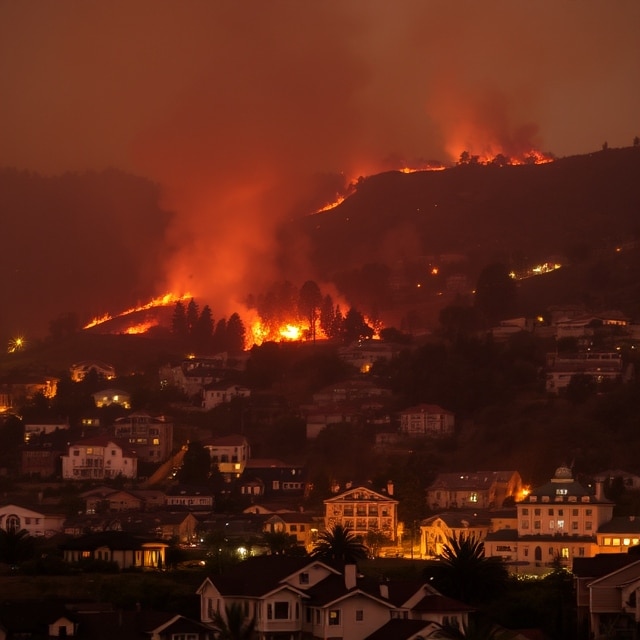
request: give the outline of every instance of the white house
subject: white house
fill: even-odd
[[[63,530],[63,524],[66,517],[64,513],[47,510],[43,510],[39,507],[27,507],[14,504],[0,505],[0,528],[9,531],[17,532],[23,530],[27,531],[31,536],[38,537],[49,537]]]
[[[133,452],[120,446],[107,437],[100,436],[77,441],[69,446],[68,454],[62,456],[62,478],[68,480],[101,480],[120,477],[133,479],[137,478],[137,458]]]
[[[212,463],[217,465],[220,472],[227,479],[238,478],[243,472],[250,457],[250,447],[246,438],[239,434],[229,434],[231,435],[217,437],[206,440],[202,442],[203,446],[209,451]]]
[[[241,605],[247,618],[255,618],[257,637],[264,639],[309,637],[318,638],[343,638],[351,640],[364,640],[383,627],[392,619],[403,620],[422,620],[424,629],[428,622],[466,624],[471,608],[457,601],[444,597],[428,585],[420,581],[372,581],[357,574],[356,565],[347,564],[340,570],[319,560],[270,555],[254,556],[235,566],[223,576],[212,575],[203,582],[198,590],[201,606],[201,621],[206,624],[212,622],[215,612],[224,612],[227,605],[234,603]]]
[[[599,548],[597,533],[605,524],[611,522],[614,504],[603,496],[602,485],[597,483],[595,495],[574,479],[570,468],[562,466],[557,469],[553,478],[547,483],[534,489],[516,504],[517,514],[517,530],[499,530],[489,533],[484,542],[486,555],[502,557],[510,566],[513,572],[541,575],[550,572],[557,562],[570,568],[574,558],[592,557],[599,552],[606,551],[605,543]],[[619,551],[611,543],[611,551]]]

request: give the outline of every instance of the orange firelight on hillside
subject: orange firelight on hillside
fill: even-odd
[[[89,329],[104,323],[115,318],[120,318],[138,312],[166,306],[191,299],[193,296],[189,293],[181,295],[171,293],[167,293],[162,296],[157,297],[146,303],[129,309],[114,315],[107,313],[102,316],[97,317],[82,328]],[[149,323],[148,329],[140,330],[131,330],[135,328],[133,326],[126,330],[125,333],[143,333],[154,325]],[[136,325],[142,327],[144,323]]]

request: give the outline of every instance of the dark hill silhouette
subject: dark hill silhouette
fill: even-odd
[[[563,158],[547,164],[510,166],[462,165],[443,171],[409,173],[391,172],[362,179],[352,195],[334,209],[303,218],[290,231],[289,242],[308,246],[310,259],[320,277],[330,279],[337,272],[368,263],[381,262],[392,266],[395,261],[433,255],[463,253],[479,268],[491,260],[536,262],[558,254],[571,258],[580,250],[597,250],[607,245],[638,237],[640,230],[638,215],[640,211],[640,146],[619,149],[609,149],[587,155]]]

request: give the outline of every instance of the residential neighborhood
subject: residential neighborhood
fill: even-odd
[[[549,451],[548,477],[534,476],[525,456],[517,467],[504,467],[505,456],[475,456],[473,466],[428,465],[406,477],[406,468],[412,461],[464,450],[464,440],[491,433],[465,405],[455,401],[446,408],[446,392],[435,402],[395,391],[393,382],[382,374],[402,358],[435,355],[436,342],[422,346],[381,345],[360,351],[318,345],[277,347],[302,357],[332,354],[333,380],[300,393],[298,381],[266,387],[251,382],[252,358],[221,356],[159,366],[154,375],[159,393],[169,394],[163,406],[135,406],[136,391],[112,364],[73,364],[51,398],[36,386],[20,401],[7,394],[1,436],[13,435],[17,455],[5,456],[4,497],[0,501],[0,534],[28,539],[66,567],[83,567],[83,571],[143,572],[166,577],[179,573],[194,574],[193,596],[200,598],[199,610],[166,611],[166,629],[188,628],[188,638],[217,638],[220,612],[239,610],[257,638],[324,638],[367,639],[439,637],[445,627],[466,628],[487,616],[482,598],[439,589],[438,565],[460,545],[479,545],[483,560],[500,563],[506,580],[544,580],[561,572],[578,587],[574,618],[561,624],[577,638],[611,623],[620,628],[629,612],[628,597],[605,614],[588,598],[615,577],[622,566],[632,568],[635,549],[640,549],[640,515],[631,510],[640,476],[618,465],[631,460],[601,458],[610,464],[590,470]],[[594,402],[601,402],[634,381],[631,359],[611,347],[546,358],[536,375],[537,394],[576,409],[589,403],[571,404],[571,388],[547,383],[561,362],[581,362],[573,375],[594,377]],[[318,554],[324,539],[345,532],[350,543],[362,544],[362,554],[340,562]],[[56,624],[67,636],[86,637],[95,624],[70,601]],[[66,415],[55,412],[68,387],[87,399]],[[361,569],[393,563],[395,578],[376,578]],[[354,353],[378,354],[370,368],[354,364]],[[615,361],[618,378],[597,377],[605,362]],[[540,344],[563,344],[567,340],[548,331]],[[523,340],[531,330],[524,323],[517,337]],[[0,624],[19,624],[6,612]],[[20,572],[20,555],[15,555],[12,572]],[[40,393],[50,406],[35,405]],[[420,562],[419,577],[407,575]],[[107,627],[110,610],[100,611]],[[491,469],[483,461],[504,463]]]

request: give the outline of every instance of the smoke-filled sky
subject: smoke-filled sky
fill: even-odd
[[[421,0],[291,0],[287,1],[149,0],[0,0],[0,165],[55,175],[64,172],[116,168],[147,177],[161,185],[162,206],[175,214],[166,229],[166,271],[149,287],[157,294],[169,289],[200,295],[226,314],[240,295],[274,278],[274,229],[283,218],[310,206],[321,206],[328,195],[318,190],[341,174],[346,181],[386,169],[433,160],[454,162],[463,150],[481,154],[516,153],[533,147],[561,156],[591,152],[606,142],[611,146],[629,146],[640,131],[640,2],[636,0],[484,0],[480,2]]]

